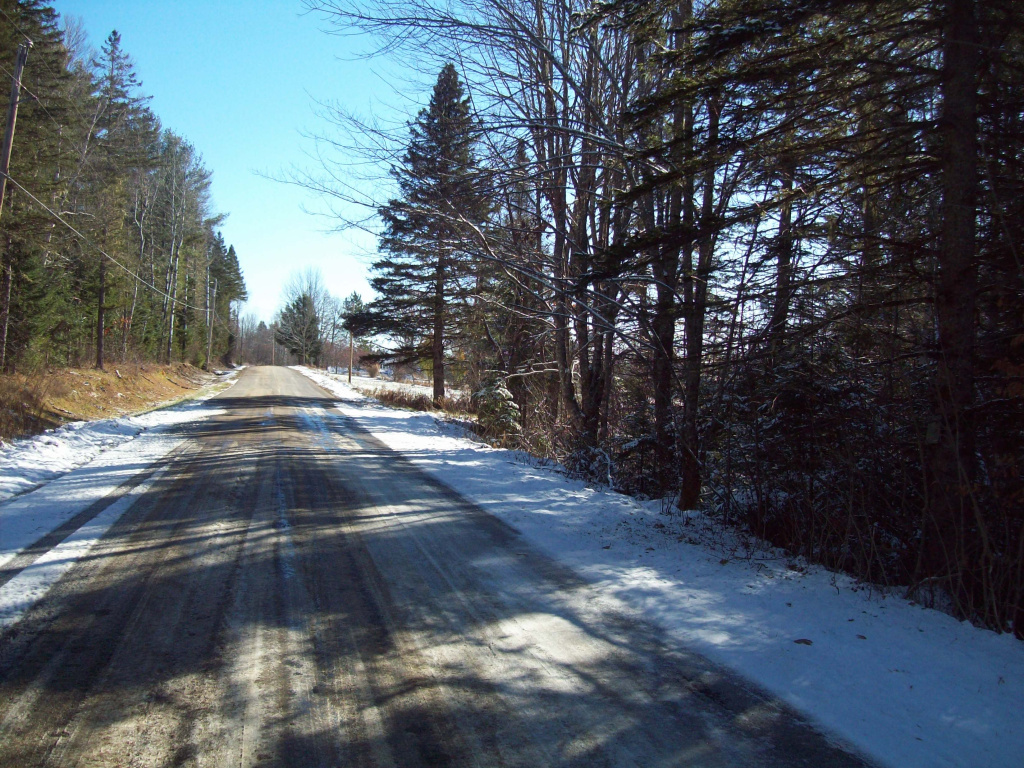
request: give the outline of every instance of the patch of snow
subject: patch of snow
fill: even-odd
[[[144,494],[156,483],[165,471],[163,467],[124,495],[16,575],[0,588],[0,630],[4,630],[16,621],[56,583],[58,579],[92,548],[115,522]]]
[[[384,389],[400,391],[415,395],[424,395],[431,398],[433,394],[432,385],[417,383],[407,380],[390,380],[354,374],[352,387],[362,393],[367,394],[379,389]],[[467,394],[462,390],[457,390],[449,387],[446,391],[449,396]],[[347,382],[347,370],[332,375],[337,376]]]
[[[449,424],[429,414],[387,408],[358,393],[337,378],[297,368],[337,397],[336,410],[457,492],[520,531],[529,540],[591,581],[601,593],[627,602],[687,646],[753,680],[884,765],[903,768],[967,767],[1017,768],[1024,754],[1024,644],[1007,635],[998,635],[815,566],[793,562],[767,549],[755,556],[728,531],[717,530],[700,512],[668,512],[660,502],[643,502],[605,490],[591,488],[517,452],[495,449],[463,436]]]
[[[182,427],[224,412],[207,401],[218,389],[205,391],[195,399],[137,416],[91,422],[78,422],[5,446],[0,455],[3,488],[9,500],[0,503],[0,567],[16,557],[19,552],[110,494],[178,447],[187,438]],[[6,585],[0,614],[10,610],[22,598],[6,588],[18,581],[17,576]],[[16,498],[9,498],[17,489],[28,489]],[[106,518],[109,508],[91,522]],[[34,595],[42,594],[33,587],[30,592]],[[112,507],[125,510],[116,502]],[[134,499],[134,491],[125,496]]]
[[[103,452],[133,439],[146,430],[192,421],[195,409],[201,409],[203,402],[214,394],[212,390],[177,406],[157,409],[140,415],[99,420],[73,422],[32,437],[0,444],[0,502],[25,492],[90,461]],[[220,381],[234,379],[234,374]]]

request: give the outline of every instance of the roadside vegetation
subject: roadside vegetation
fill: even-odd
[[[419,64],[421,111],[407,124],[337,110],[324,144],[343,150],[302,182],[338,202],[362,207],[347,225],[363,226],[368,212],[379,220],[379,255],[373,266],[374,300],[345,320],[356,335],[386,341],[377,358],[415,365],[433,380],[433,402],[439,405],[450,388],[511,394],[503,438],[632,494],[667,498],[680,509],[700,507],[795,553],[870,580],[904,587],[915,598],[1002,631],[1024,632],[1024,279],[1018,245],[1024,240],[1024,6],[1009,0],[887,0],[883,2],[719,1],[361,2],[307,0],[307,7],[348,35],[360,29],[371,48]],[[365,168],[388,170],[368,181]]]
[[[190,396],[199,388],[211,382],[212,376],[185,363],[170,365],[122,363],[105,371],[92,368],[54,368],[30,374],[21,373],[0,375],[0,443],[33,435],[69,422],[108,418],[143,412]]]
[[[199,150],[181,136],[162,126],[141,87],[131,58],[117,31],[111,31],[97,51],[86,37],[80,19],[64,19],[39,0],[0,0],[0,61],[12,67],[19,54],[25,58],[9,172],[0,209],[0,440],[23,437],[72,420],[98,418],[133,412],[179,397],[209,378],[196,369],[231,363],[237,336],[237,304],[247,296],[235,249],[225,242],[218,229],[223,217],[210,203],[211,172],[203,164]]]
[[[386,405],[420,411],[442,411],[446,413],[458,415],[469,415],[475,412],[471,398],[455,394],[447,396],[437,403],[430,394],[400,387],[366,387],[356,386],[356,389]]]
[[[89,42],[78,19],[63,19],[40,0],[0,0],[0,58],[8,77],[18,55],[27,56],[22,76],[10,169],[0,212],[0,373],[28,376],[47,386],[45,372],[89,366],[99,369],[145,363],[184,364],[209,368],[217,361],[230,361],[237,334],[236,305],[247,296],[236,253],[218,231],[224,214],[213,209],[210,197],[211,171],[204,166],[199,148],[162,125],[141,88],[131,57],[118,32],[112,30],[97,50]],[[28,422],[39,418],[28,398],[29,410],[10,418]]]

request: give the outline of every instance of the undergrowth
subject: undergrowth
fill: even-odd
[[[476,410],[475,406],[470,397],[459,394],[447,396],[440,401],[440,408],[434,406],[432,397],[426,394],[400,388],[377,387],[364,392],[369,396],[387,405],[425,412],[443,411],[447,413],[466,415],[473,415]]]
[[[42,373],[0,375],[0,440],[7,441],[34,434],[56,425],[58,421],[48,410],[46,404],[48,399],[59,385],[56,379]]]

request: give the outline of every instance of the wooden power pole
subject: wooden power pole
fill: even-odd
[[[2,213],[6,190],[21,88],[21,77],[32,42],[28,40],[18,46],[14,71],[6,126],[3,141],[3,145],[0,149],[0,213]],[[10,305],[13,276],[12,264],[8,261],[3,272],[3,284],[2,328],[0,332],[0,372],[6,367],[6,348],[9,324]]]
[[[218,285],[218,281],[214,279],[212,290],[212,301],[209,306],[208,319],[208,339],[206,359],[206,370],[212,370],[211,360],[212,348],[213,326],[216,319],[216,300]],[[209,284],[207,287],[209,297]]]
[[[353,357],[354,353],[354,340],[352,331],[350,329],[349,359],[348,364],[348,383],[351,384],[352,380]]]
[[[5,197],[11,154],[12,150],[21,88],[21,78],[27,59],[29,48],[33,45],[30,41],[19,45],[17,52],[10,97],[9,108],[0,159],[0,205]]]

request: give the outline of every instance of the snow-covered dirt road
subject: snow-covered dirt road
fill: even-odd
[[[334,398],[292,370],[247,369],[233,388],[215,400],[221,412],[188,428],[187,438],[153,474],[119,488],[135,498],[84,556],[79,553],[47,593],[0,634],[0,765],[262,765],[783,766],[852,766],[865,764],[763,692],[669,639],[655,626],[542,553],[514,530],[470,504],[334,409]],[[36,565],[6,564],[9,585]],[[63,547],[42,542],[34,554],[36,564]]]

